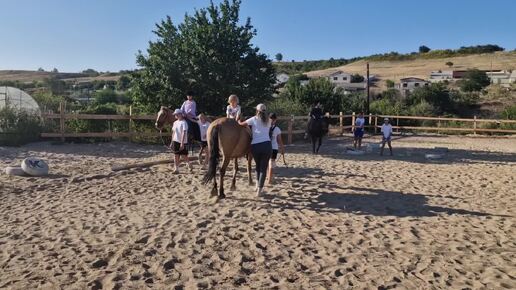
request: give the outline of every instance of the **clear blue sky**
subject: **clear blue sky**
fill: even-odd
[[[248,15],[259,34],[252,42],[272,58],[280,51],[286,60],[306,60],[361,56],[392,51],[405,52],[416,51],[421,43],[433,48],[457,48],[461,46],[492,43],[500,45],[509,50],[516,49],[516,0],[435,0],[431,1],[379,0],[346,1],[342,0],[243,0],[241,12],[242,22]],[[55,67],[62,71],[76,72],[88,68],[104,71],[113,71],[136,68],[135,55],[139,49],[145,50],[149,40],[153,39],[153,25],[169,14],[176,23],[182,21],[184,14],[208,5],[210,0],[18,0],[1,0],[0,27],[0,69],[27,69],[34,70],[40,67],[49,70]]]

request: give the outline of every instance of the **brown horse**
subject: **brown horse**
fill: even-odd
[[[173,110],[163,106],[161,106],[160,110],[157,114],[156,123],[155,121],[155,126],[160,132],[161,133],[163,129],[164,126],[168,124],[173,124],[176,119],[173,113],[174,112]],[[188,144],[193,145],[194,142],[199,142],[202,140],[196,140],[194,136],[194,133],[193,135],[189,129],[188,138]],[[167,146],[167,143],[163,145]],[[164,144],[164,140],[162,139],[162,140]],[[163,138],[162,135],[161,138]]]
[[[161,132],[164,126],[168,124],[172,124],[176,120],[172,110],[166,107],[162,106],[161,106],[160,110],[157,114],[156,122],[155,123],[155,127]]]
[[[211,123],[207,131],[208,148],[210,155],[208,170],[203,179],[203,185],[213,180],[213,187],[211,191],[211,196],[218,196],[218,198],[225,198],[223,183],[224,176],[231,159],[234,159],[234,172],[230,190],[236,190],[236,176],[238,169],[238,158],[242,157],[246,155],[248,160],[247,168],[249,185],[252,185],[251,168],[251,156],[250,152],[251,146],[251,132],[249,128],[239,125],[235,119],[223,118],[219,118]],[[220,156],[222,153],[222,165],[220,168],[220,187],[217,192],[216,170]]]

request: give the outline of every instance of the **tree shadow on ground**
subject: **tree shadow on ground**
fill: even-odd
[[[347,188],[336,186],[323,186],[318,189],[306,190],[301,193],[295,190],[287,191],[287,195],[265,194],[262,198],[254,199],[233,198],[238,201],[247,201],[260,203],[264,208],[274,208],[284,210],[308,210],[320,213],[349,213],[357,215],[388,216],[403,217],[431,217],[441,215],[495,216],[504,217],[511,217],[506,215],[499,215],[483,212],[471,210],[451,208],[428,204],[428,196],[421,194],[396,192],[379,189],[352,187]],[[319,193],[321,188],[333,188],[334,192],[327,192]],[[457,197],[447,196],[438,196],[442,198],[457,199]]]

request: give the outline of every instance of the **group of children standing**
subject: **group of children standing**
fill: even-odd
[[[382,138],[381,148],[380,155],[383,155],[384,148],[387,143],[388,145],[391,157],[393,155],[392,151],[391,140],[393,130],[389,118],[384,118],[384,124],[381,126]],[[362,144],[362,140],[364,133],[365,120],[363,112],[360,112],[358,116],[355,121],[354,136],[354,149],[360,149]]]
[[[266,178],[269,185],[273,183],[273,170],[277,156],[280,151],[284,155],[284,146],[281,136],[281,129],[276,125],[277,117],[275,113],[271,113],[267,116],[265,104],[259,104],[256,108],[257,115],[241,122],[241,109],[237,95],[231,95],[228,99],[228,105],[226,109],[226,117],[237,120],[241,126],[250,126],[252,131],[251,151],[256,165],[256,172],[258,181],[256,191],[259,196],[262,192]],[[207,132],[210,124],[204,114],[196,115],[196,104],[193,98],[193,92],[187,92],[187,99],[180,108],[174,111],[174,115],[176,119],[172,127],[172,143],[170,146],[174,153],[174,173],[178,173],[181,160],[187,164],[187,168],[192,172],[192,168],[189,162],[187,146],[188,142],[188,133],[196,134],[193,128],[197,122],[201,143],[201,149],[199,155],[199,163],[205,168],[209,159],[209,150],[206,150],[207,146]],[[202,157],[204,152],[205,152],[204,162]]]

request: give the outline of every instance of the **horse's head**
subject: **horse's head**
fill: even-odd
[[[167,108],[163,106],[161,106],[160,110],[157,114],[156,123],[155,121],[155,126],[158,130],[162,130],[165,124],[171,113],[170,109]]]

